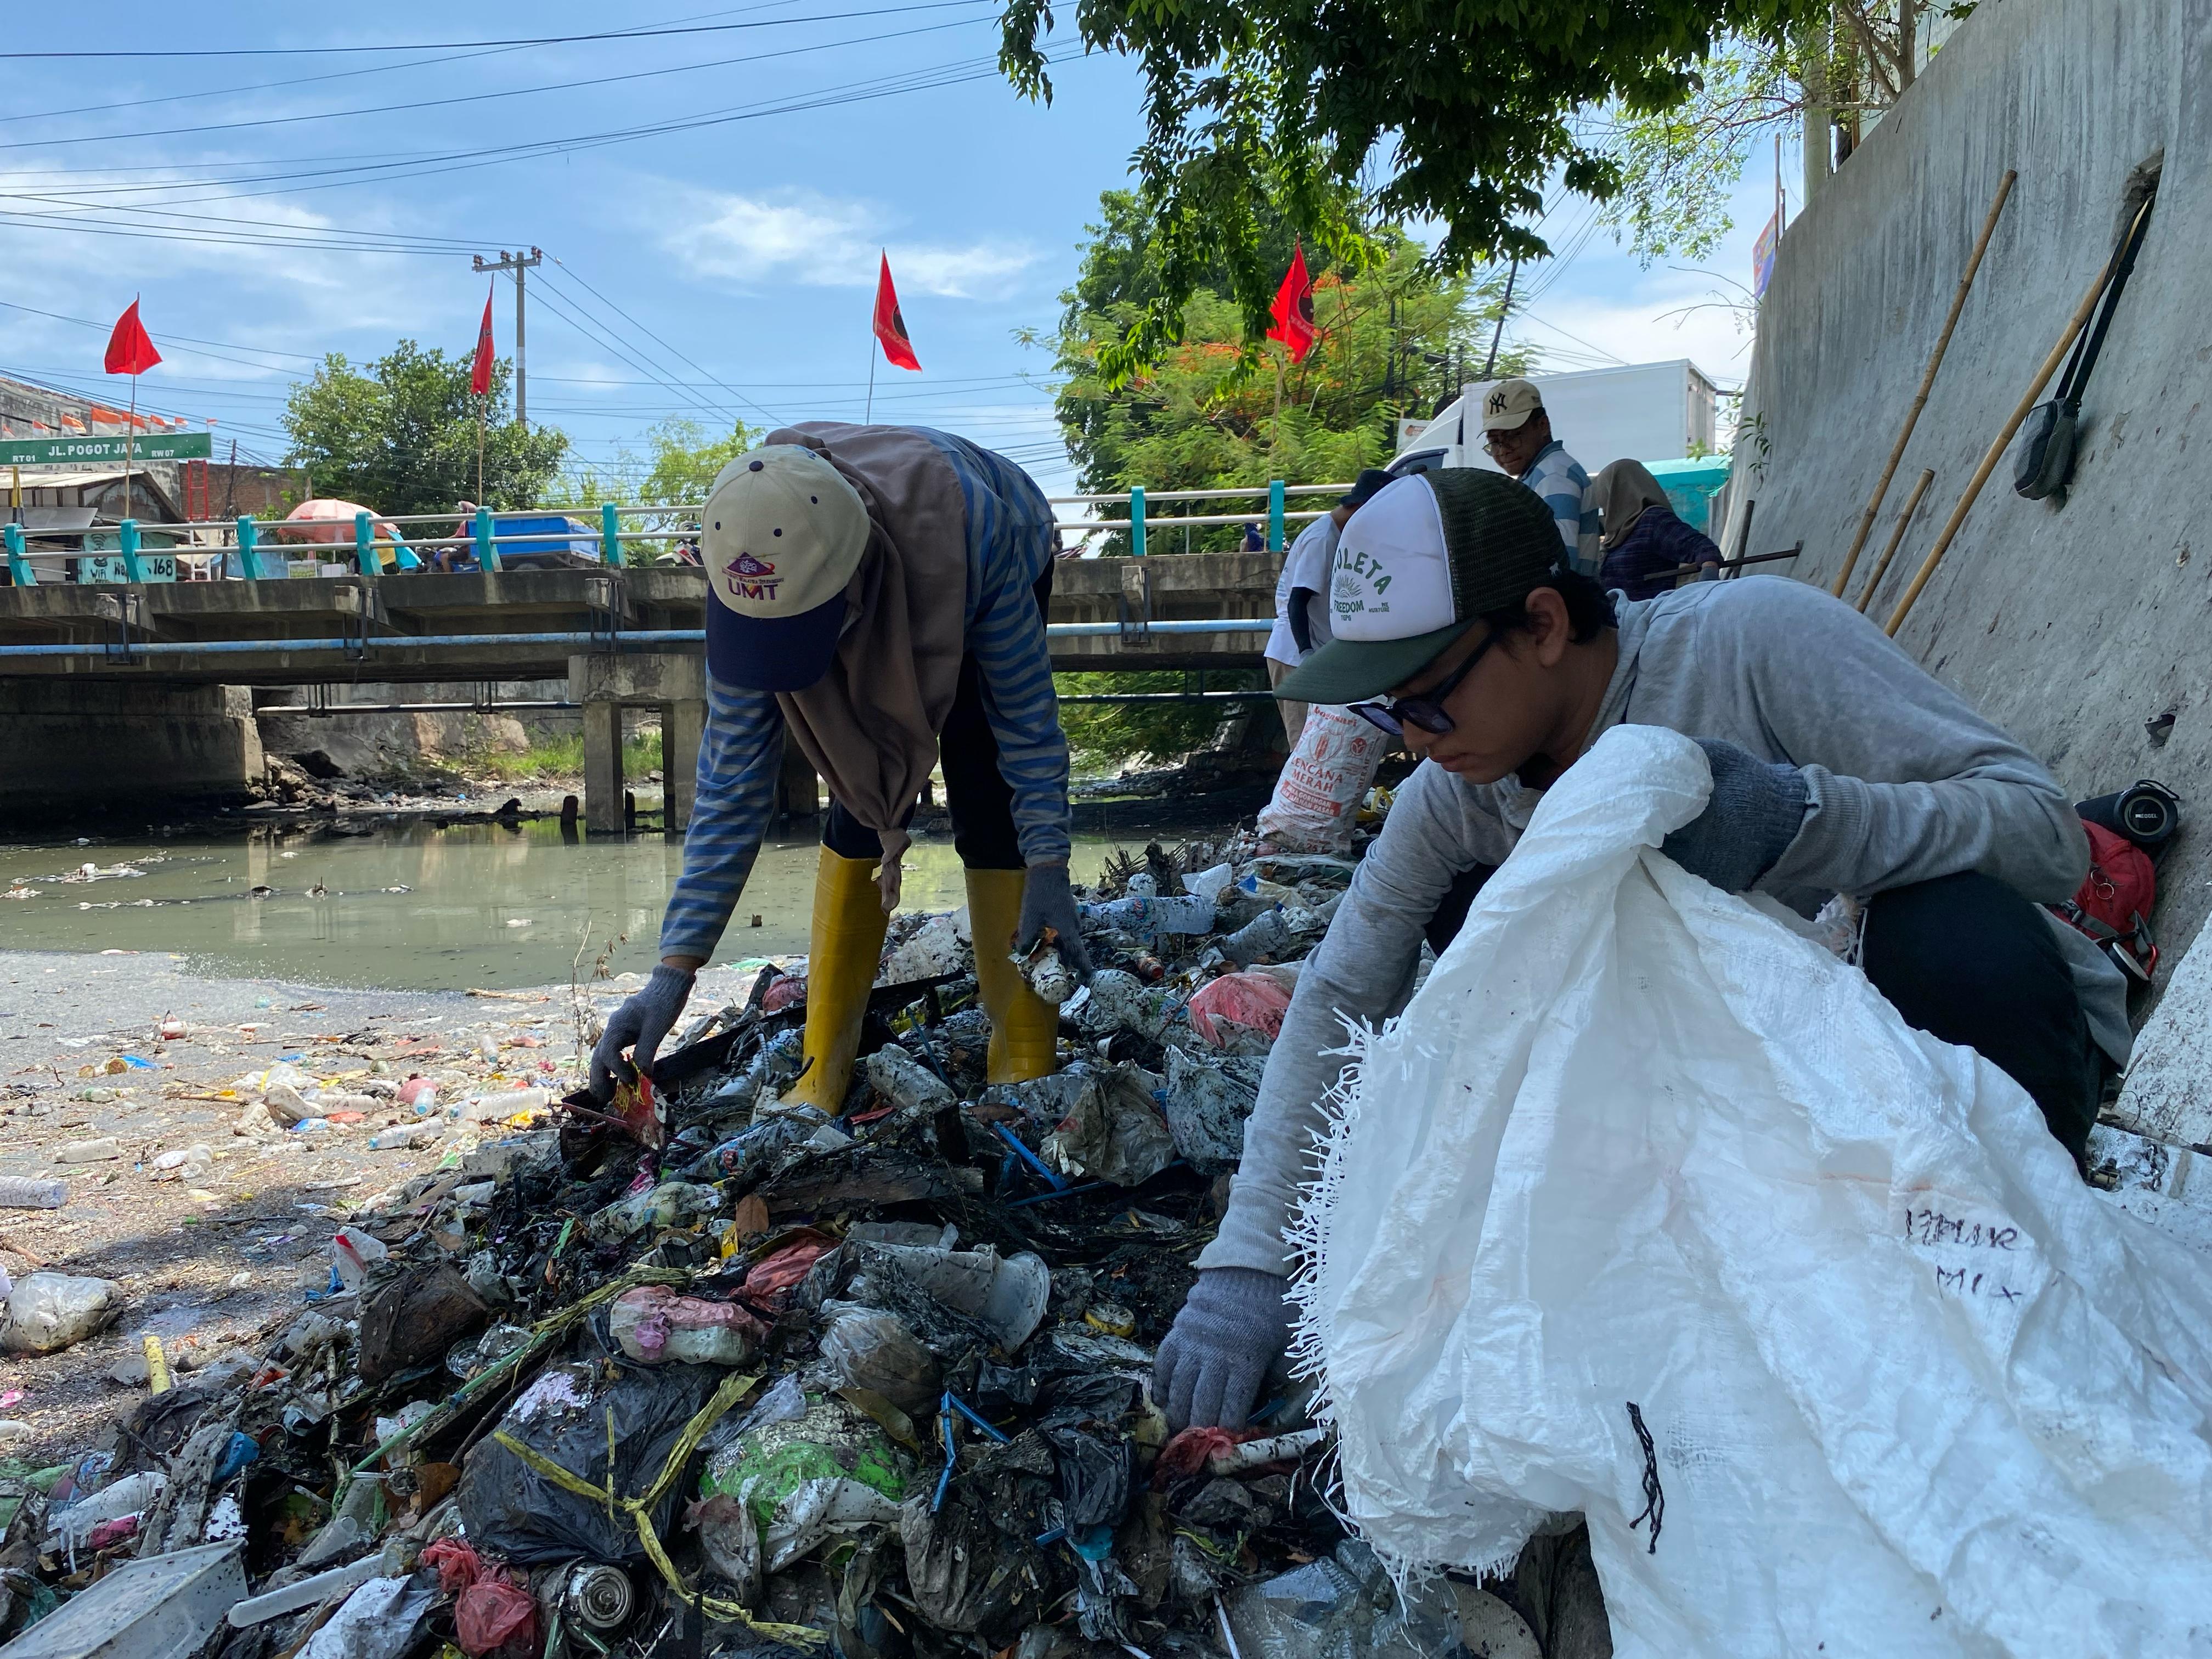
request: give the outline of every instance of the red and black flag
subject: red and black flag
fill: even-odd
[[[105,356],[105,369],[107,374],[138,375],[163,361],[139,319],[139,302],[135,298],[113,328]]]
[[[1293,258],[1270,309],[1275,325],[1267,331],[1266,337],[1283,342],[1292,363],[1300,363],[1310,349],[1317,336],[1312,296],[1312,283],[1304,261],[1301,240],[1294,247]]]
[[[488,292],[472,364],[471,387],[472,394],[482,396],[489,392],[495,354],[492,319],[492,292]]]
[[[886,360],[896,367],[920,372],[921,368],[904,323],[885,254],[882,258],[873,315],[873,332],[882,344]]]

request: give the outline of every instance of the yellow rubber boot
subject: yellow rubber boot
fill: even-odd
[[[1058,1012],[1024,984],[1010,957],[1010,946],[1018,924],[1026,876],[1024,870],[969,869],[965,875],[980,998],[991,1024],[987,1076],[988,1083],[1015,1083],[1047,1076],[1055,1069]]]
[[[823,846],[819,858],[810,939],[806,1018],[801,1053],[809,1064],[786,1097],[835,1115],[841,1110],[852,1072],[868,995],[877,976],[888,920],[874,877],[878,860],[847,859]]]

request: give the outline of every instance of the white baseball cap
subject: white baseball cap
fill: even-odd
[[[828,672],[846,622],[844,596],[867,546],[872,524],[858,493],[825,457],[804,447],[775,443],[739,456],[722,467],[709,494],[702,519],[702,554],[709,577],[706,654],[716,679],[746,690],[791,693],[814,684]]]

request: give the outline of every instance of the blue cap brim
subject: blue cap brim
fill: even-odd
[[[710,599],[706,610],[707,657],[710,673],[720,684],[743,690],[769,693],[795,693],[816,684],[830,672],[842,633],[848,605],[842,593],[811,611],[787,618],[760,619],[743,617]]]

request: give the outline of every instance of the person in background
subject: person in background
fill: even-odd
[[[1589,480],[1587,471],[1555,436],[1538,388],[1523,378],[1498,381],[1481,398],[1484,447],[1498,466],[1541,498],[1551,513],[1572,568],[1595,576],[1599,556],[1600,523],[1596,505],[1588,500]]]
[[[1329,572],[1341,529],[1354,511],[1392,480],[1389,474],[1376,468],[1362,471],[1352,489],[1329,512],[1310,522],[1293,542],[1285,556],[1275,593],[1275,623],[1266,647],[1265,659],[1271,687],[1278,685],[1309,653],[1331,639],[1327,607]],[[1310,707],[1304,702],[1282,699],[1279,703],[1288,744],[1296,750]]]
[[[1593,481],[1589,493],[1601,519],[1600,585],[1634,600],[1649,599],[1675,586],[1683,567],[1695,567],[1699,580],[1717,580],[1721,573],[1722,552],[1706,535],[1681,520],[1673,511],[1662,485],[1640,462],[1622,459],[1603,467]]]
[[[1247,521],[1243,527],[1243,538],[1240,550],[1247,552],[1263,551],[1267,549],[1266,538],[1256,521]]]
[[[459,520],[453,533],[456,539],[440,544],[432,554],[431,565],[435,571],[445,574],[472,573],[481,568],[474,553],[473,520],[478,509],[476,503],[464,500],[456,504]]]
[[[1054,547],[1053,510],[1036,484],[1013,463],[963,438],[921,427],[810,422],[780,429],[720,469],[703,512],[708,718],[684,860],[660,928],[660,966],[610,1019],[592,1057],[592,1093],[603,1102],[651,1065],[726,927],[769,825],[785,742],[798,743],[831,793],[814,890],[801,1073],[782,1097],[833,1115],[842,1109],[917,801],[941,761],[956,850],[964,868],[981,1002],[990,1021],[987,1075],[992,1083],[1029,1081],[1054,1069],[1058,1012],[1024,984],[1006,952],[1052,936],[1079,978],[1090,977],[1069,878],[1068,749],[1058,717],[1046,629]]]

